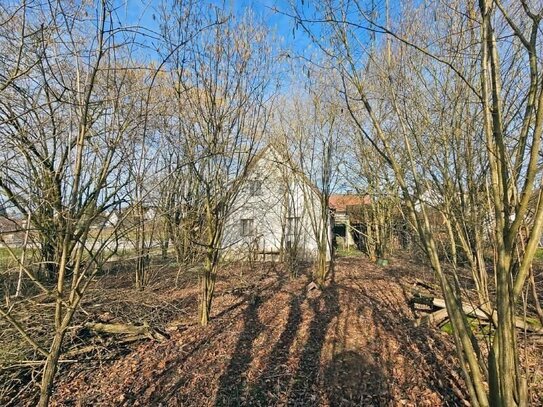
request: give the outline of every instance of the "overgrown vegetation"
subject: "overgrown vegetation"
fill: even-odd
[[[150,16],[137,21],[109,0],[35,2],[10,0],[0,5],[0,276],[0,378],[0,398],[17,405],[18,397],[42,407],[49,405],[57,383],[79,363],[121,358],[142,340],[167,343],[196,319],[200,335],[214,330],[212,320],[228,314],[243,318],[244,330],[236,346],[243,357],[222,377],[216,403],[228,403],[228,388],[247,393],[244,397],[261,403],[268,377],[257,377],[255,393],[247,376],[239,386],[230,382],[250,365],[252,346],[271,329],[276,340],[270,360],[285,364],[304,306],[314,319],[306,328],[311,346],[297,351],[312,363],[324,354],[328,328],[347,306],[354,316],[366,315],[374,297],[355,282],[376,262],[392,261],[378,270],[378,279],[405,280],[394,267],[396,255],[407,256],[434,275],[409,276],[411,285],[429,292],[400,300],[378,304],[406,308],[409,301],[426,307],[427,316],[402,314],[405,321],[437,325],[426,332],[449,332],[456,351],[454,375],[463,375],[453,395],[441,395],[440,401],[468,400],[472,406],[514,407],[540,401],[534,393],[541,379],[530,353],[541,344],[543,320],[542,296],[543,166],[543,89],[542,6],[538,1],[464,0],[425,2],[400,2],[358,0],[293,2],[265,11],[285,20],[304,41],[282,43],[256,4],[244,9],[214,2],[163,0],[152,2]],[[288,279],[290,287],[285,332],[278,334],[259,320],[259,306],[280,292]],[[328,206],[332,195],[348,192],[361,198],[345,207],[345,247],[334,247],[334,215]],[[272,212],[281,218],[268,242],[255,219],[272,218]],[[300,367],[291,390],[307,402],[302,378],[318,374]],[[349,294],[335,282],[335,256],[340,259]],[[237,300],[214,313],[214,298],[232,294]],[[254,168],[268,147],[274,151],[269,166]],[[265,189],[276,194],[258,206],[250,201]],[[346,352],[338,364],[361,360]],[[323,375],[333,385],[338,367]],[[421,352],[442,355],[435,347],[423,346]],[[230,276],[220,287],[221,272]],[[338,300],[342,295],[361,304]],[[388,312],[396,327],[402,322]],[[245,314],[231,313],[243,305]],[[319,400],[339,400],[321,394]]]

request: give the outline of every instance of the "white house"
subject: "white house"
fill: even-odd
[[[232,207],[225,230],[224,245],[228,254],[240,258],[250,255],[259,260],[277,260],[288,250],[295,250],[302,259],[315,259],[318,252],[318,239],[323,233],[324,224],[328,225],[327,239],[331,239],[330,222],[323,222],[320,193],[314,185],[273,147],[268,146],[257,155],[251,166],[246,180]],[[330,254],[330,245],[327,244],[327,258]]]

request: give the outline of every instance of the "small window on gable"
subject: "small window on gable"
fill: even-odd
[[[244,236],[252,236],[254,233],[254,219],[241,219],[241,235]]]
[[[260,196],[262,193],[262,181],[260,180],[253,180],[249,181],[249,190],[250,196]]]

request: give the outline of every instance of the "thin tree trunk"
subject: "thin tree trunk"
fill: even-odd
[[[202,326],[208,325],[210,318],[212,300],[214,292],[215,278],[211,271],[205,269],[201,276],[200,281],[200,293],[199,316],[199,321]]]
[[[31,215],[30,212],[27,218],[25,238],[24,239],[21,256],[19,267],[19,272],[16,290],[15,297],[19,297],[21,295],[23,275],[24,275],[24,265],[26,258],[27,247],[30,228]]]
[[[56,373],[62,344],[65,334],[65,330],[59,330],[55,335],[47,358],[45,364],[41,382],[40,398],[38,403],[38,407],[47,407],[51,396],[54,382],[54,378]]]

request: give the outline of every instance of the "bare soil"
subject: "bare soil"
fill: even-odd
[[[156,276],[156,284],[143,294],[124,286],[122,275],[105,279],[95,289],[97,294],[111,289],[119,299],[107,308],[108,318],[124,320],[138,312],[152,325],[159,325],[170,332],[169,339],[161,342],[145,341],[118,348],[116,352],[94,354],[83,362],[62,364],[52,402],[53,406],[427,406],[464,405],[466,396],[460,372],[457,366],[452,337],[436,328],[415,325],[416,314],[407,303],[410,295],[405,289],[417,278],[432,281],[431,275],[422,267],[401,259],[394,259],[388,267],[380,267],[361,257],[339,258],[327,286],[321,291],[309,288],[309,269],[293,279],[274,263],[261,264],[247,270],[231,267],[223,271],[217,283],[212,320],[208,327],[202,328],[195,323],[197,293],[194,278],[187,278],[179,288],[172,288],[171,275]]]

